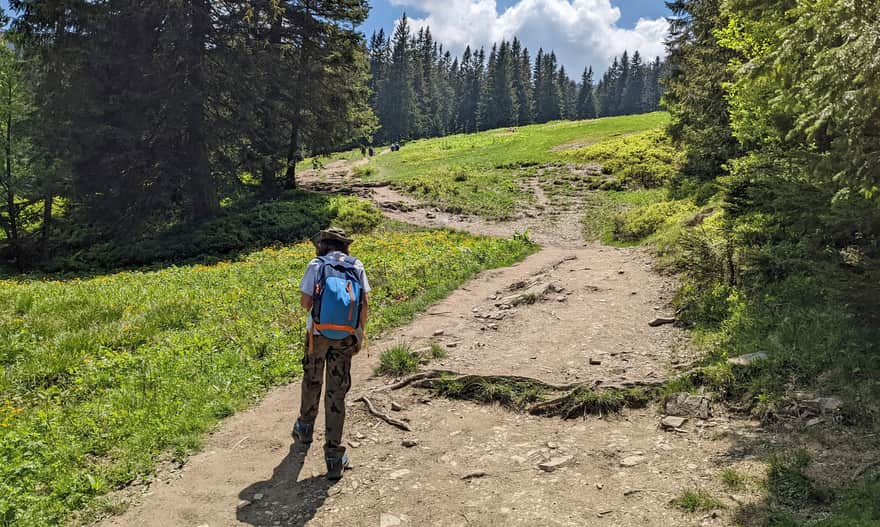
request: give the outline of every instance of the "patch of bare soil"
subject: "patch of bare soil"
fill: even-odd
[[[353,468],[334,486],[324,479],[321,421],[311,450],[293,445],[291,431],[299,405],[298,383],[275,390],[251,409],[227,419],[180,471],[153,484],[134,508],[103,523],[108,526],[397,526],[522,525],[526,526],[727,525],[734,521],[728,509],[689,515],[668,505],[685,488],[707,489],[730,506],[758,499],[746,490],[735,496],[722,489],[718,474],[745,438],[764,433],[755,423],[730,417],[717,407],[703,419],[692,417],[672,427],[662,426],[660,408],[628,409],[619,414],[567,420],[518,413],[496,406],[436,398],[427,390],[412,386],[396,390],[387,389],[392,380],[372,375],[380,350],[403,341],[417,349],[437,344],[449,354],[426,367],[469,373],[525,376],[553,383],[655,380],[667,378],[696,359],[685,332],[673,325],[649,326],[657,316],[672,316],[673,279],[653,273],[651,255],[639,248],[618,249],[586,244],[580,238],[580,223],[574,210],[549,222],[544,216],[498,224],[437,214],[430,218],[416,203],[386,187],[366,189],[391,217],[424,225],[440,225],[505,236],[528,225],[535,239],[552,243],[518,265],[482,273],[406,326],[381,337],[354,361],[346,434]],[[360,397],[367,394],[377,410],[406,423],[411,430],[405,432],[368,413]],[[552,210],[553,204],[535,184],[536,202]],[[736,459],[745,472],[755,464],[746,451]],[[325,172],[328,182],[338,177]]]

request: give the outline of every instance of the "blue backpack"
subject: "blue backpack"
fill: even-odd
[[[355,266],[356,259],[350,256],[333,253],[318,258],[322,264],[318,271],[313,299],[312,316],[314,327],[322,336],[332,340],[341,340],[357,332],[363,300],[363,286],[360,281],[358,272]]]

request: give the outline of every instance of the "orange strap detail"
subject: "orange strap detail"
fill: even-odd
[[[353,335],[356,331],[356,329],[349,326],[333,324],[317,324],[313,327],[319,331],[324,330],[331,330],[342,331]]]

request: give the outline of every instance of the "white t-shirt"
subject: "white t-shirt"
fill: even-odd
[[[322,265],[321,259],[315,258],[308,264],[300,284],[300,291],[304,294],[312,296],[314,293],[318,273]],[[365,271],[364,264],[356,257],[354,265],[364,292],[367,293],[371,290]],[[312,326],[312,321],[311,312],[309,312],[306,327],[308,331]],[[347,256],[343,253],[336,251],[327,254],[329,256]]]

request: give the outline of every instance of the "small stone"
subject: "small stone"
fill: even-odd
[[[430,219],[434,219],[436,218],[436,214],[432,213],[433,212],[429,212],[427,213],[426,214],[426,218]]]
[[[494,330],[498,330],[499,325],[493,323],[486,326],[490,329]]]
[[[457,342],[451,342],[446,344],[446,346],[449,348],[455,348],[459,345],[458,344]]]
[[[410,448],[414,447],[418,445],[418,441],[410,439],[407,439],[402,441],[402,443],[401,443],[403,447]]]
[[[594,357],[591,357],[589,360],[589,364],[592,365],[601,365],[602,363],[603,362],[599,359]]]
[[[401,525],[401,519],[396,516],[382,513],[380,517],[380,527],[395,527]]]
[[[359,448],[361,445],[361,443],[357,441],[349,441],[348,443],[351,448]]]
[[[366,438],[367,437],[363,434],[359,432],[357,433],[356,434],[356,438],[360,440],[362,440]]]
[[[596,483],[595,485],[598,490],[602,490],[604,486],[602,483]]]
[[[621,275],[625,274],[625,271],[621,270],[617,272],[619,273],[617,274]]]
[[[238,510],[244,509],[252,504],[252,501],[243,499],[238,502],[237,507]]]
[[[573,456],[560,456],[558,457],[554,457],[547,461],[539,464],[537,467],[546,472],[552,472],[558,469],[568,465],[573,461]]]
[[[554,450],[559,448],[559,446],[557,443],[553,442],[547,442],[546,445],[548,449]]]
[[[395,480],[400,479],[410,474],[411,472],[410,470],[406,469],[401,469],[390,473],[388,477],[392,480]]]
[[[357,480],[351,480],[351,487],[353,491],[355,491],[359,488],[359,484]]]
[[[658,327],[663,325],[672,324],[676,323],[676,318],[672,317],[658,317],[648,323],[650,327]]]
[[[624,491],[623,495],[626,496],[630,496],[640,492],[642,491],[639,489],[628,489]]]
[[[556,298],[556,300],[559,302],[564,302],[568,299],[563,295],[561,295]]]
[[[479,308],[478,307],[474,307],[473,309],[472,307],[472,312],[476,313],[479,312]]]
[[[729,358],[727,362],[732,365],[743,366],[750,366],[755,362],[760,361],[767,360],[768,356],[766,352],[756,352],[742,355],[735,357]]]
[[[405,407],[396,402],[392,402],[391,405],[391,409],[394,411],[401,411],[405,410]]]
[[[663,428],[670,429],[677,429],[682,427],[686,422],[687,418],[682,417],[670,416],[666,416],[662,418],[660,423]]]
[[[645,461],[645,457],[638,455],[629,456],[624,458],[620,461],[620,465],[624,467],[633,467],[639,465]]]
[[[253,501],[259,501],[263,499],[264,495],[263,493],[255,493],[253,497]]]
[[[445,334],[445,330],[439,329],[435,331],[434,330],[433,335],[435,337],[442,336]]]

